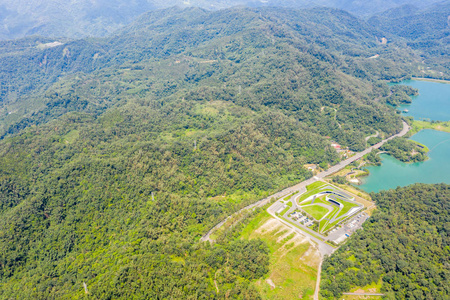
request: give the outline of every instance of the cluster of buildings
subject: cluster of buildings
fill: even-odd
[[[339,153],[344,157],[346,158],[350,157],[353,153],[352,151],[348,150],[348,147],[343,147],[339,144],[336,142],[332,141],[331,144],[332,147]]]

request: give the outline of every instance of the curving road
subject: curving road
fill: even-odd
[[[405,135],[410,129],[409,125],[403,121],[403,129],[398,133],[388,138],[381,141],[381,142],[370,147],[361,152],[357,153],[353,156],[324,171],[309,179],[292,186],[258,201],[241,209],[228,217],[224,220],[219,223],[215,226],[203,236],[201,237],[200,241],[212,241],[210,237],[213,232],[224,225],[225,223],[231,216],[239,214],[245,210],[249,210],[257,207],[261,207],[269,203],[271,199],[278,199],[283,197],[289,194],[294,192],[298,192],[306,189],[306,186],[318,180],[337,172],[353,162],[360,159],[365,155],[371,152],[372,150],[380,148],[384,143],[396,137],[400,137]],[[268,210],[271,215],[275,217],[274,211]],[[294,226],[290,225],[288,226],[294,229]],[[331,251],[328,248],[326,252]]]

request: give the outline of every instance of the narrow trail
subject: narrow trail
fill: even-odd
[[[323,258],[321,255],[320,262],[318,268],[317,278],[316,281],[316,285],[314,295],[314,300],[319,300],[320,285],[321,277],[321,271],[323,259]]]
[[[398,133],[364,150],[328,169],[311,178],[258,201],[253,204],[247,206],[229,216],[215,226],[199,240],[213,242],[210,236],[216,230],[223,226],[230,217],[239,214],[245,210],[249,210],[257,207],[261,207],[269,203],[271,199],[279,199],[291,193],[297,193],[301,191],[306,191],[306,186],[316,181],[324,178],[342,169],[351,163],[361,158],[365,155],[369,153],[374,149],[378,149],[386,142],[396,137],[404,136],[410,129],[409,125],[403,121],[403,129]],[[321,240],[297,228],[275,215],[273,210],[277,201],[268,210],[269,214],[297,232],[309,238],[316,243],[320,254],[320,262],[318,267],[318,271],[314,296],[314,300],[319,300],[320,285],[321,277],[321,271],[323,260],[325,255],[331,255],[337,248],[332,247]],[[372,295],[377,296],[384,294],[368,293],[363,294],[353,293],[344,293],[344,295],[364,295],[368,296]],[[217,284],[215,289],[218,290]]]
[[[371,137],[378,137],[379,136],[379,132],[377,130],[376,133],[373,135],[367,136],[365,139],[366,143]]]

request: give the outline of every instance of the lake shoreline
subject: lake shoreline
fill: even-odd
[[[442,183],[440,182],[450,183],[450,177],[447,171],[450,167],[450,161],[448,158],[450,143],[450,133],[430,129],[420,131],[420,132],[409,138],[427,146],[431,150],[427,154],[428,159],[422,162],[414,162],[412,163],[402,162],[391,155],[387,153],[381,154],[382,161],[380,166],[368,166],[367,169],[371,175],[361,178],[362,184],[357,186],[368,193],[396,188],[398,186],[405,186],[415,183]]]
[[[427,78],[415,77],[411,77],[411,80],[423,81],[434,82],[441,83],[450,84],[450,80],[439,79]]]
[[[408,133],[412,135],[426,129],[428,129],[445,132],[450,133],[450,121],[437,121],[433,122],[421,120],[413,120],[412,124],[409,125],[411,125],[411,129]]]

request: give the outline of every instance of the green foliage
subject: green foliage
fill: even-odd
[[[427,159],[426,153],[426,149],[422,146],[419,145],[415,142],[402,137],[397,137],[384,144],[379,150],[386,151],[391,155],[400,160],[404,162],[414,162],[423,161]]]
[[[449,226],[450,186],[443,184],[433,185],[417,184],[407,187],[378,193],[372,195],[379,208],[374,214],[364,225],[364,229],[357,232],[348,243],[324,261],[322,271],[321,294],[326,299],[335,299],[340,297],[342,293],[354,287],[362,287],[383,279],[382,292],[386,294],[389,299],[447,299],[450,294],[450,272],[448,268],[450,253]]]
[[[365,156],[365,159],[370,163],[376,165],[380,165],[381,163],[381,159],[378,154],[380,152],[376,149],[375,149],[370,152],[370,153]]]
[[[64,45],[43,49],[28,46],[47,41],[39,38],[3,43],[0,76],[2,84],[0,95],[3,101],[0,111],[1,134],[15,134],[26,127],[48,122],[68,112],[79,111],[99,115],[109,108],[124,100],[145,103],[157,109],[171,101],[184,98],[187,102],[222,100],[257,111],[280,110],[298,120],[318,134],[328,136],[352,150],[361,150],[365,148],[364,136],[377,130],[390,136],[401,128],[400,118],[387,108],[371,99],[385,96],[385,86],[376,80],[383,79],[402,78],[412,71],[409,63],[398,61],[397,47],[380,46],[375,41],[379,33],[363,22],[342,11],[319,9],[304,11],[293,11],[281,9],[233,9],[209,13],[195,8],[183,10],[174,8],[163,12],[159,11],[146,14],[111,38],[64,41]],[[383,63],[372,63],[366,55],[384,52]],[[402,56],[408,56],[408,49],[402,49]],[[330,156],[331,149],[326,149],[324,155]],[[269,29],[261,33],[261,26]],[[176,23],[170,22],[171,18],[178,19]],[[318,155],[311,153],[311,160]]]
[[[400,9],[394,9],[375,16],[367,20],[370,24],[379,28],[384,32],[392,34],[394,39],[405,39],[408,46],[421,52],[424,64],[417,69],[414,75],[418,77],[423,77],[449,79],[450,57],[450,49],[448,41],[448,17],[450,13],[450,4],[447,0],[441,3],[437,3],[424,9],[419,9],[415,7],[407,6]]]
[[[344,177],[346,176],[333,176],[332,178],[332,182],[335,183],[342,184],[346,184],[347,182],[346,178]]]
[[[148,14],[107,39],[60,40],[65,44],[49,48],[39,44],[52,41],[37,37],[1,43],[0,48],[0,98],[0,150],[0,298],[83,298],[83,281],[93,298],[107,299],[158,298],[217,298],[258,299],[248,282],[267,273],[267,248],[261,241],[238,241],[232,233],[226,234],[214,246],[197,242],[199,237],[228,215],[264,196],[312,176],[302,165],[312,163],[327,167],[341,159],[330,145],[328,136],[353,150],[362,150],[366,145],[364,137],[375,131],[387,136],[401,129],[401,118],[374,98],[387,96],[386,87],[380,80],[404,77],[411,69],[410,65],[397,59],[400,50],[406,60],[412,53],[376,43],[378,31],[344,12],[326,9],[300,11],[239,8],[216,12],[175,8]],[[366,56],[383,53],[382,63],[370,62]]]
[[[391,91],[391,95],[390,95],[386,98],[386,102],[391,105],[393,106],[397,106],[401,104],[410,104],[412,101],[410,96],[417,96],[418,94],[418,90],[413,88],[409,86],[401,85],[393,85],[390,87]]]

